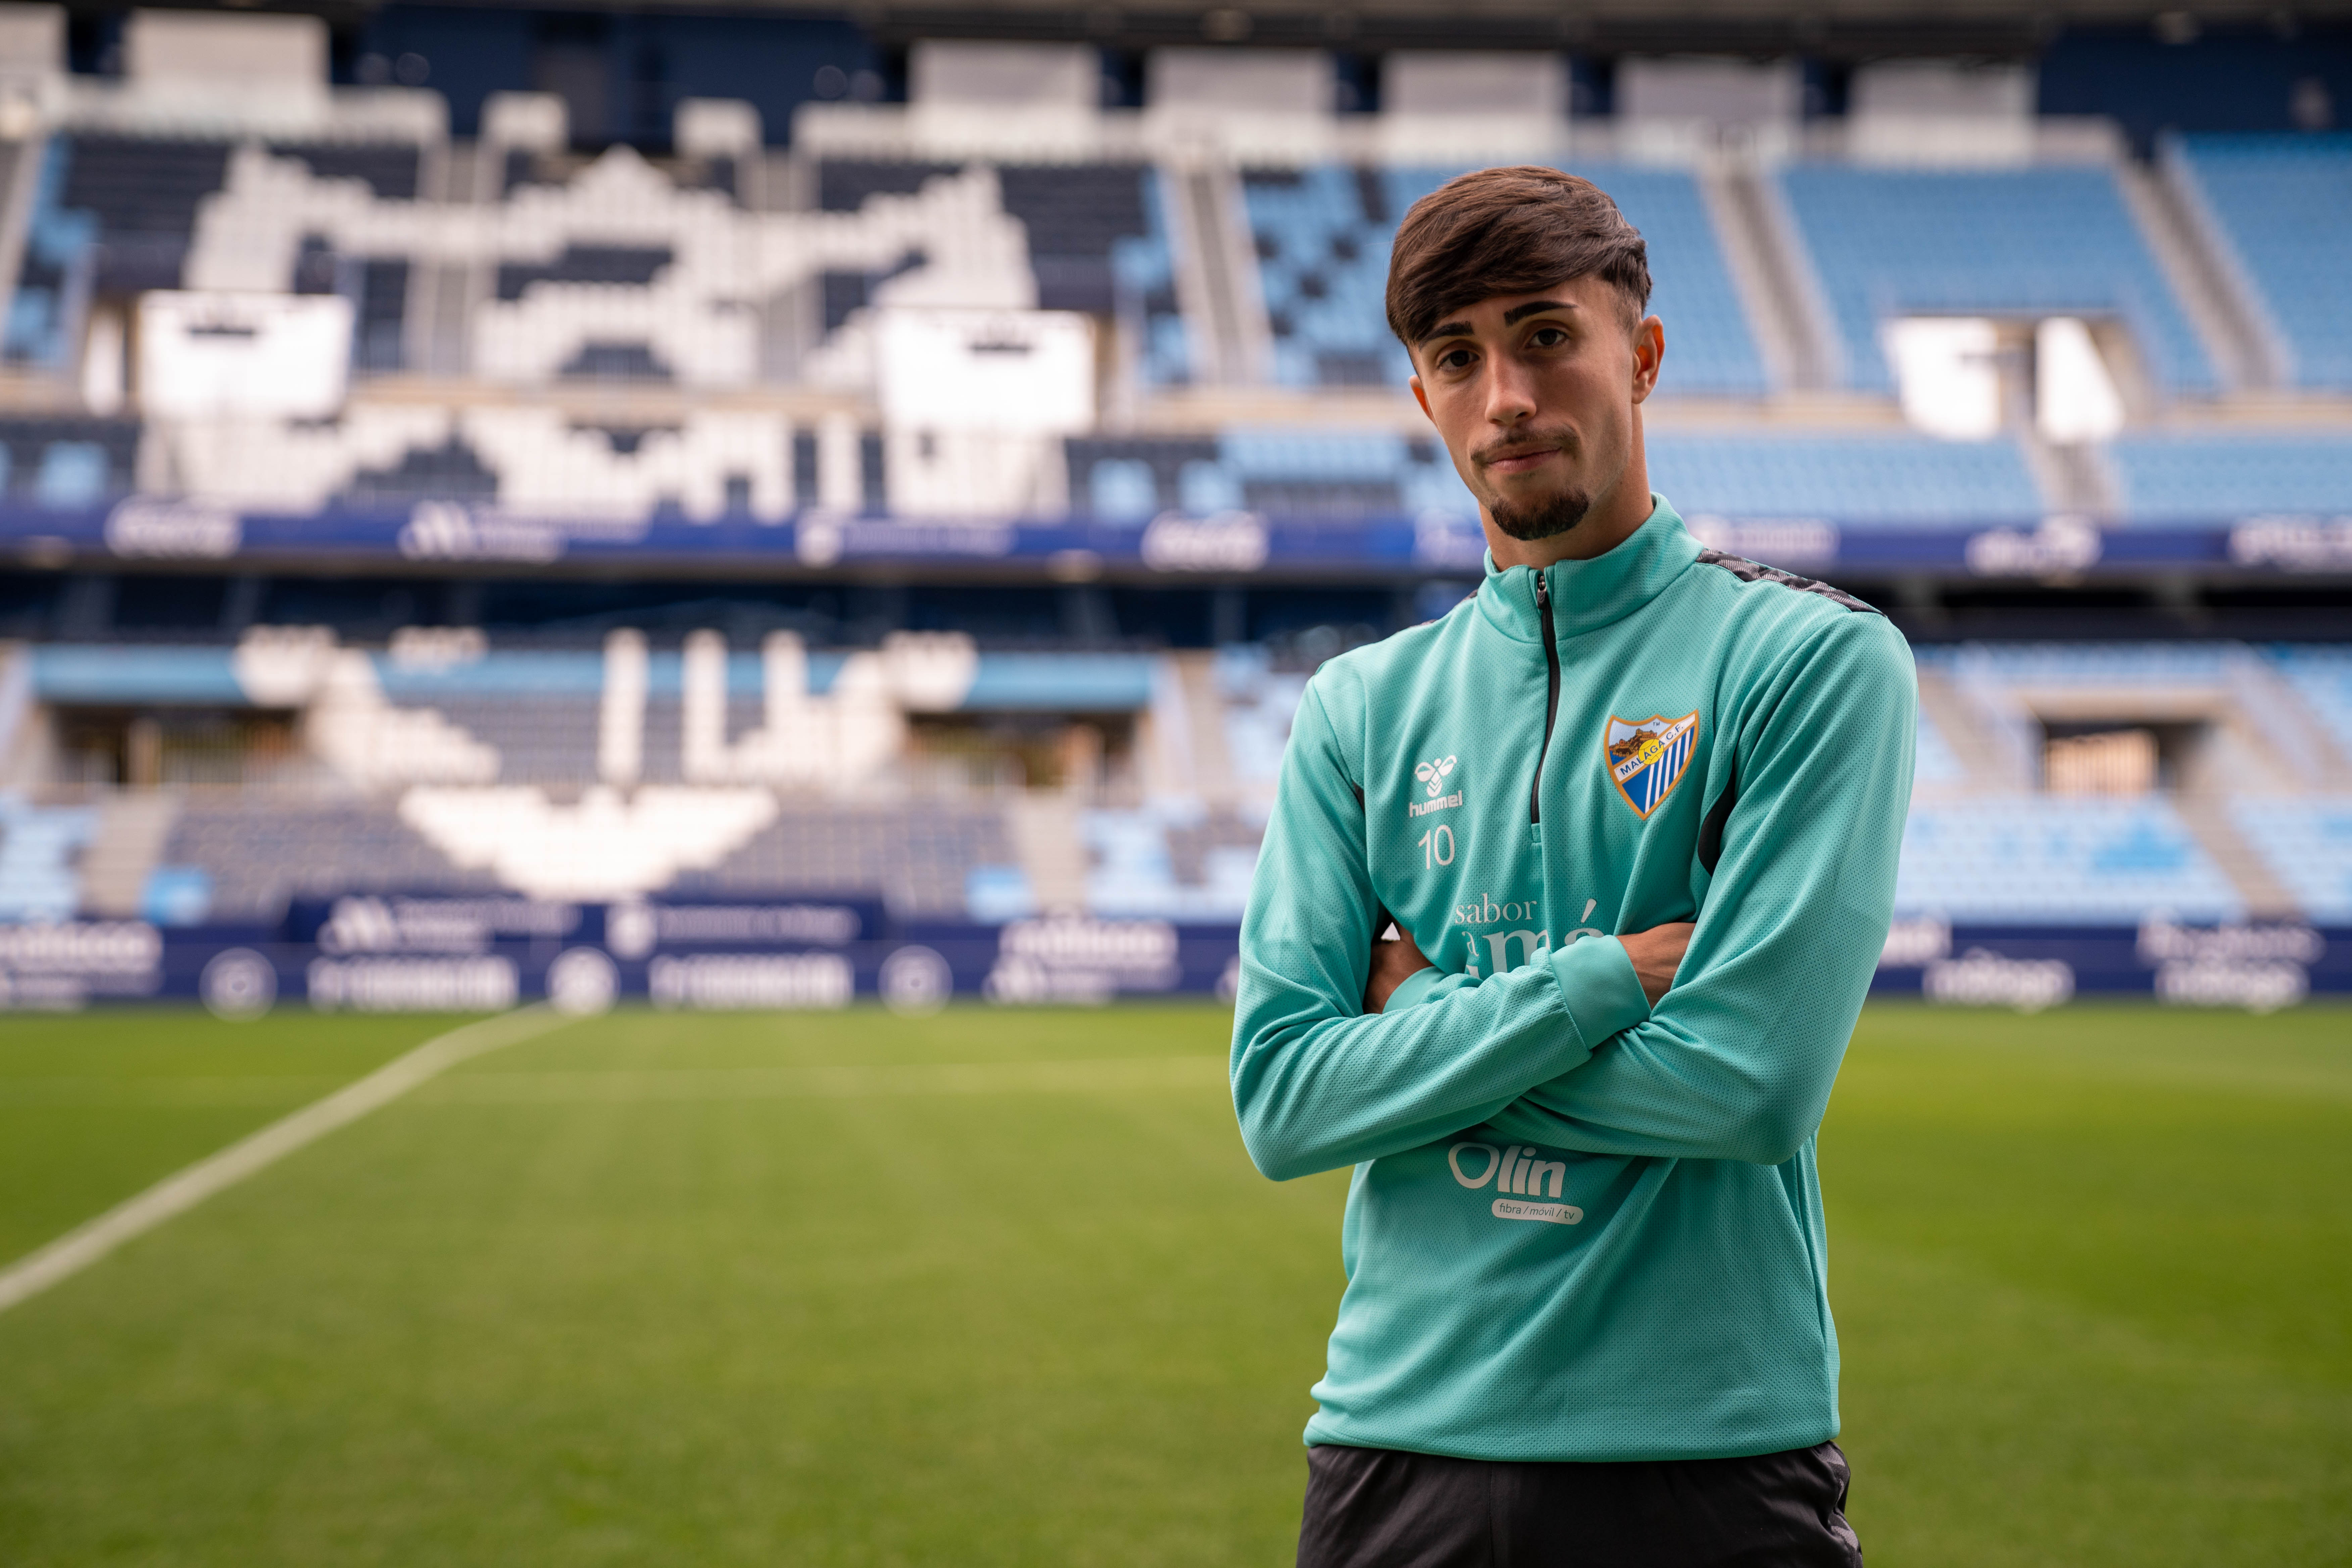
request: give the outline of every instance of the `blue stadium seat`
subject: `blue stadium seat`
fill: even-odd
[[[80,507],[110,500],[133,489],[142,427],[136,421],[71,416],[0,416],[0,495],[45,506]]]
[[[2231,803],[2234,826],[2315,922],[2352,925],[2352,797],[2323,799],[2242,799]]]
[[[1157,169],[1124,163],[1039,165],[1007,164],[995,170],[1003,209],[1024,225],[1040,308],[1120,314],[1140,331],[1139,375],[1150,385],[1184,384],[1192,378],[1189,345],[1174,290],[1172,257],[1162,180]],[[819,205],[825,212],[856,212],[874,196],[914,194],[929,179],[960,173],[960,164],[827,159],[818,168]],[[827,273],[826,330],[838,326],[850,310],[862,304],[879,274]]]
[[[2185,172],[2285,341],[2298,384],[2314,388],[2352,388],[2352,271],[2345,262],[2352,253],[2352,133],[2323,135],[2194,135],[2173,142]]]
[[[2210,524],[2263,514],[2344,515],[2352,512],[2352,438],[2325,436],[2208,434],[2171,431],[2121,436],[2109,449],[2122,492],[2124,516],[2134,522]]]
[[[59,921],[74,916],[81,890],[77,861],[96,833],[98,811],[91,807],[36,806],[15,795],[0,795],[0,921]]]
[[[1833,313],[1845,353],[1847,384],[1867,391],[1891,392],[1894,379],[1878,341],[1883,322],[1902,315],[1949,313],[2115,315],[2128,323],[2156,380],[2175,391],[2206,391],[2216,384],[2212,367],[2105,168],[2091,166],[1956,172],[1895,171],[1805,163],[1784,171],[1780,180]]]
[[[2183,921],[2213,921],[2244,917],[2243,899],[2161,798],[2113,799],[2020,796],[1914,805],[1906,830],[1896,896],[1898,912],[1939,915],[1953,921],[2132,924],[2151,910],[2168,909]]]
[[[1092,860],[1086,885],[1089,910],[1099,916],[1196,921],[1237,921],[1244,908],[1256,858],[1259,830],[1232,818],[1189,807],[1167,806],[1136,810],[1094,810],[1082,814],[1081,836]]]
[[[2315,646],[2296,646],[2270,649],[2270,656],[2281,674],[2316,715],[2340,753],[2352,759],[2352,649]]]
[[[2014,441],[1956,442],[1913,435],[1788,435],[1659,433],[1646,437],[1650,480],[1685,517],[1809,518],[1882,524],[1933,526],[2032,520],[2042,514],[2042,498]]]
[[[1916,717],[1914,785],[1951,785],[1966,783],[1967,770],[1928,713],[1922,711]]]
[[[1973,668],[2006,683],[2043,687],[2075,685],[2105,689],[2134,686],[2169,689],[2218,687],[2228,679],[2228,662],[2236,650],[2234,644],[2149,641],[2064,643],[2041,642],[1966,644],[1964,657]],[[1952,666],[1957,656],[1944,649],[1922,649],[1917,656],[1919,663]]]
[[[2042,515],[2042,501],[2014,441],[1949,442],[1916,435],[1790,435],[1652,433],[1647,440],[1652,483],[1685,516],[1845,521],[1884,525],[1946,526],[2031,521]],[[1386,432],[1243,427],[1216,438],[1075,438],[1065,446],[1075,504],[1109,521],[1138,521],[1171,508],[1199,515],[1240,508],[1272,516],[1334,519],[1475,518],[1476,506],[1436,438]]]

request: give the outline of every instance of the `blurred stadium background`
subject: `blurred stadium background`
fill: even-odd
[[[914,989],[1036,1000],[1219,984],[1296,696],[1320,658],[1444,610],[1476,578],[1474,510],[1406,395],[1378,301],[1395,220],[1448,173],[1492,161],[1544,159],[1595,176],[1649,235],[1671,349],[1650,422],[1654,479],[1711,543],[1837,583],[1888,607],[1919,650],[1919,782],[1886,988],[2032,1003],[2082,988],[2271,1005],[2351,980],[2352,843],[2352,141],[2329,128],[2352,87],[2352,35],[2330,14],[1811,17],[1762,7],[1706,19],[1525,9],[1156,13],[952,5],[824,18],[685,8],[583,11],[397,4],[298,13],[14,8],[0,14],[0,275],[10,279],[0,429],[0,994],[20,1007],[195,991],[209,965],[224,995],[352,1007],[492,1004],[571,985],[676,1004],[841,1000],[893,973]]]
[[[1479,575],[1475,514],[1406,395],[1378,301],[1398,216],[1454,171],[1538,160],[1592,175],[1649,236],[1670,352],[1648,418],[1654,479],[1706,539],[1885,605],[1918,654],[1918,778],[1894,931],[1823,1139],[1860,1524],[1876,1562],[2082,1564],[2352,1562],[2352,1126],[2342,1011],[2303,1000],[2352,988],[2352,16],[2342,5],[1465,4],[663,5],[325,4],[206,10],[0,6],[0,1265],[477,1013],[546,997],[588,1017],[456,1072],[0,1319],[0,1557],[11,1562],[1236,1563],[1282,1561],[1297,1518],[1297,1428],[1339,1283],[1331,1234],[1345,1174],[1266,1187],[1234,1138],[1217,1008],[1140,1003],[1229,987],[1240,911],[1293,706],[1319,661],[1453,605]]]

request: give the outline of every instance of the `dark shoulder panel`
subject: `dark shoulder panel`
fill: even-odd
[[[1881,614],[1874,606],[1832,585],[1710,548],[1701,551],[1696,563],[1722,568],[1743,582],[1765,582],[1822,597],[1853,613]]]

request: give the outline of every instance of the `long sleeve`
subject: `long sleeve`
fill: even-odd
[[[1362,802],[1318,689],[1311,685],[1299,707],[1244,919],[1230,1079],[1241,1129],[1252,1159],[1264,1173],[1281,1180],[1395,1153],[1488,1119],[1528,1091],[1584,1062],[1595,1046],[1647,1011],[1629,963],[1614,939],[1580,943],[1554,963],[1536,963],[1475,985],[1446,985],[1437,999],[1370,1016],[1361,1013],[1377,903],[1369,875]]]
[[[1724,829],[1721,851],[1676,980],[1647,1018],[1616,1037],[1597,1056],[1537,1088],[1490,1121],[1499,1136],[1588,1152],[1736,1160],[1770,1165],[1791,1159],[1816,1130],[1885,937],[1910,788],[1916,685],[1906,646],[1885,620],[1854,614],[1791,652],[1753,685],[1738,706],[1735,803]]]

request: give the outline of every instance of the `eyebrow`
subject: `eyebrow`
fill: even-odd
[[[1567,311],[1578,308],[1571,302],[1546,300],[1528,302],[1514,308],[1505,313],[1502,325],[1509,327],[1530,316],[1549,311]],[[1457,320],[1439,325],[1427,333],[1422,341],[1425,343],[1444,338],[1475,335],[1475,330],[1467,321]]]

